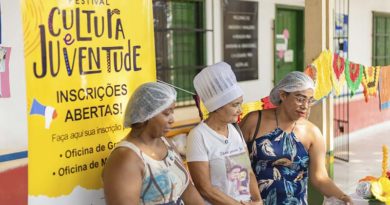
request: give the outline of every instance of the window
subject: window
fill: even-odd
[[[348,58],[348,41],[349,35],[348,35],[349,13],[349,0],[335,0],[334,22],[334,28],[333,33],[334,51],[339,55],[344,58]]]
[[[206,53],[205,51],[206,33],[210,31],[205,29],[204,4],[204,0],[153,0],[154,25],[155,33],[156,64],[157,68],[157,79],[158,79],[189,91],[193,92],[193,78],[202,68],[206,66]],[[181,106],[194,105],[191,94],[178,90],[177,106]]]
[[[373,16],[373,46],[372,65],[377,66],[381,66],[390,64],[390,14],[378,13],[374,13]]]

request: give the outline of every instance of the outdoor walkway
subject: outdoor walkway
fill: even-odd
[[[350,134],[350,159],[349,163],[335,159],[334,168],[334,180],[339,187],[345,192],[350,194],[355,192],[356,187],[359,179],[363,178],[368,175],[379,177],[381,174],[382,166],[382,145],[385,144],[390,148],[390,121],[372,126]]]

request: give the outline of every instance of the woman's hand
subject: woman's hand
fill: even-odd
[[[260,201],[253,201],[245,202],[241,201],[240,203],[243,205],[263,205],[263,203],[260,199]]]
[[[260,199],[260,201],[254,201],[250,202],[250,205],[263,205],[263,203]]]
[[[340,200],[345,202],[346,205],[353,205],[353,201],[352,201],[351,197],[345,194],[339,198]]]

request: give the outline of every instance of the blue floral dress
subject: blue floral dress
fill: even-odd
[[[308,176],[309,156],[303,144],[296,137],[293,132],[288,133],[277,127],[274,131],[266,135],[256,139],[252,147],[251,164],[256,176],[264,205],[307,205],[307,184]]]

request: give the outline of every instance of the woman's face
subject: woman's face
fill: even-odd
[[[230,171],[228,175],[229,180],[233,181],[235,180],[239,180],[240,174],[240,169],[242,168],[238,167],[236,167],[231,170]]]
[[[281,92],[280,96],[282,100],[281,107],[283,107],[289,117],[293,120],[297,120],[300,118],[306,118],[311,107],[315,102],[314,98],[313,97],[313,90],[311,89],[307,89],[307,90],[288,93],[283,91]]]
[[[235,123],[237,120],[242,111],[241,106],[243,102],[243,98],[242,96],[238,98],[237,98],[231,102],[216,110],[215,113],[219,119],[221,119],[227,123]]]
[[[246,179],[247,179],[247,172],[244,170],[243,169],[240,173],[240,181],[242,181]]]
[[[158,114],[154,117],[149,120],[147,125],[147,129],[149,129],[153,135],[155,134],[159,137],[164,136],[170,129],[174,121],[174,117],[173,115],[174,113],[175,103],[172,103],[169,107]]]

